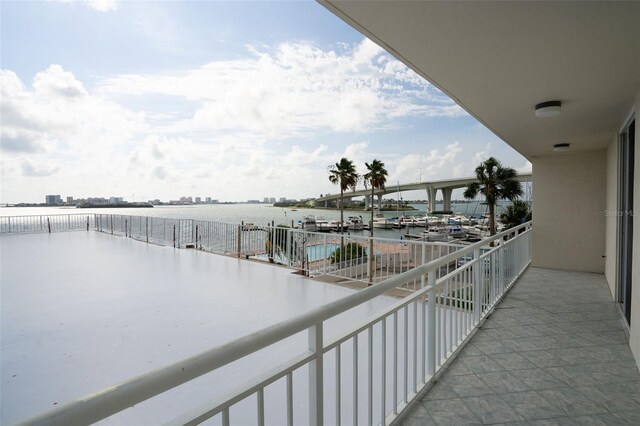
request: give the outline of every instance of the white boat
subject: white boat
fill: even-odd
[[[393,227],[393,222],[385,218],[383,214],[380,212],[376,212],[374,215],[373,226],[374,228],[385,229],[392,229]]]
[[[311,232],[317,232],[318,230],[317,221],[315,217],[305,217],[302,222],[301,227],[304,230]]]
[[[335,232],[346,231],[350,228],[348,222],[344,222],[341,229],[340,223],[341,224],[342,223],[338,220],[332,220],[334,221],[329,221],[327,226],[328,226],[331,231]]]
[[[361,216],[359,217],[352,216],[350,217],[349,217],[347,222],[348,226],[349,229],[355,231],[359,231],[364,229],[364,224]]]
[[[444,228],[430,228],[422,232],[427,241],[448,241],[450,238],[450,236]]]
[[[450,236],[455,239],[459,239],[464,238],[468,235],[467,234],[465,230],[462,226],[458,225],[450,225],[445,228],[446,233]]]
[[[325,219],[316,219],[317,232],[329,232],[333,229],[329,221]]]

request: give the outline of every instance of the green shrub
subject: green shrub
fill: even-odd
[[[341,246],[335,249],[331,255],[330,260],[331,264],[357,259],[361,259],[366,260],[367,256],[366,250],[362,246],[355,242],[351,242]]]

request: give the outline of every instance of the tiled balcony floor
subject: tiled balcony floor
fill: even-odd
[[[507,295],[439,381],[405,419],[404,425],[514,424],[549,425],[640,425],[640,375],[626,340],[622,320],[613,301],[603,275],[530,268]]]

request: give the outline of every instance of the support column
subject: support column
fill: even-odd
[[[382,208],[382,200],[383,194],[378,194],[377,196],[376,194],[377,200],[377,206],[380,211]]]
[[[324,203],[324,208],[327,208],[328,206],[328,200],[325,200]]]
[[[443,210],[448,211],[452,210],[451,209],[451,197],[453,189],[454,188],[442,188],[443,198]]]
[[[371,202],[371,197],[369,195],[365,195],[364,199],[365,201],[365,210],[368,210],[370,208]]]
[[[430,211],[434,211],[436,206],[435,202],[436,198],[436,194],[437,190],[434,188],[429,187],[427,188],[428,198],[428,208]]]

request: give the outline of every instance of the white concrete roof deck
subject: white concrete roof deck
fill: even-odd
[[[292,274],[290,270],[191,250],[177,250],[95,232],[65,233],[0,236],[1,330],[1,424],[11,424],[154,369],[350,294],[352,290],[320,283]],[[211,399],[214,394],[246,380],[269,367],[280,363],[305,349],[308,336],[301,334],[262,351],[110,418],[106,423],[129,424],[155,424],[164,422]],[[327,322],[325,342],[393,303],[396,299],[380,297]],[[249,410],[231,410],[235,422],[251,422],[255,405]],[[305,389],[306,379],[302,373],[294,376],[294,389]],[[306,410],[299,408],[305,401],[296,401],[295,414],[306,416]],[[266,404],[275,397],[274,392],[265,392]],[[277,413],[267,412],[267,422]]]

